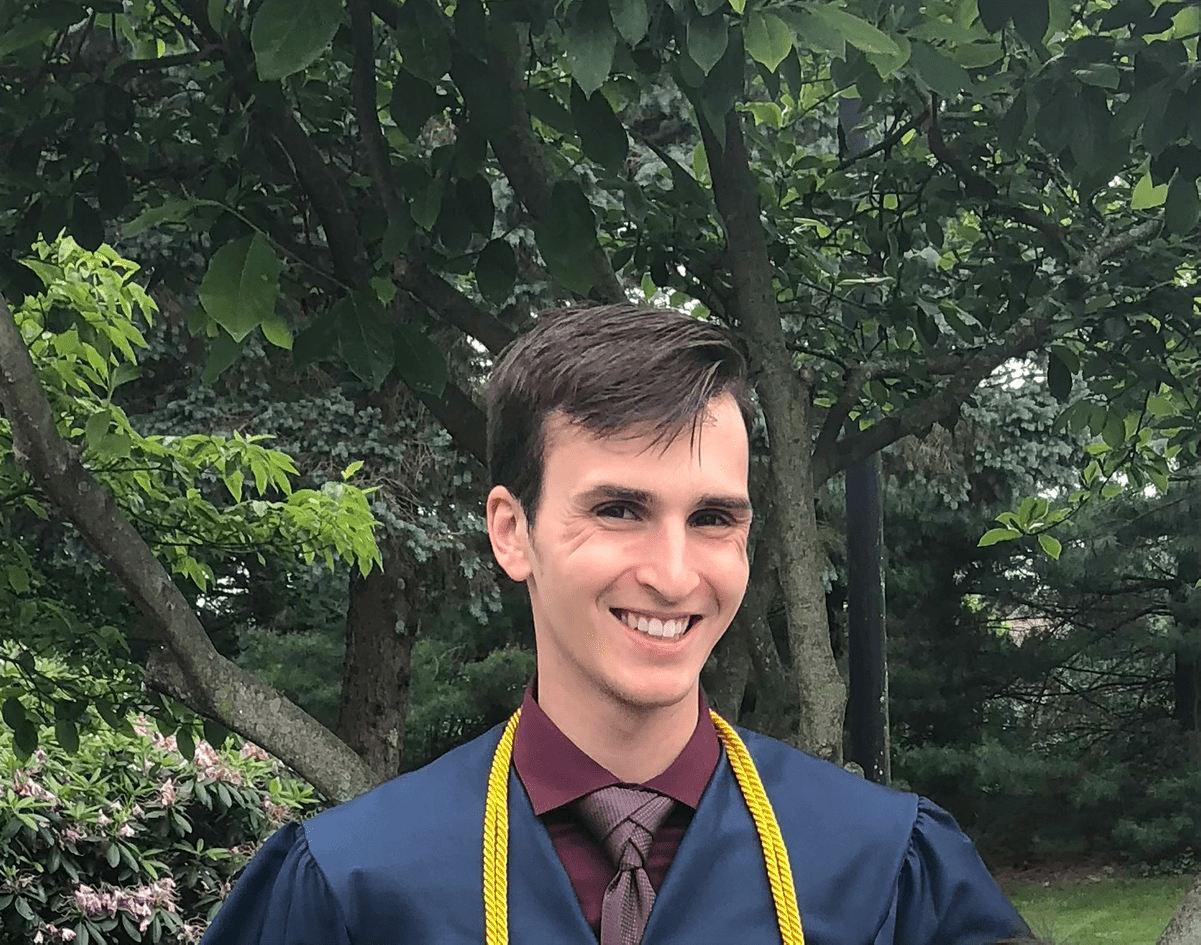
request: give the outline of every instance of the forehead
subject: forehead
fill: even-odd
[[[656,443],[656,430],[635,428],[601,436],[560,414],[551,416],[545,425],[544,487],[559,492],[585,491],[598,483],[619,483],[654,494],[695,489],[733,493],[746,492],[749,452],[746,432],[741,413],[732,397],[724,395],[713,400],[694,430],[686,426],[673,440],[663,437]]]

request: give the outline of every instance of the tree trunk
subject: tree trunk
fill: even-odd
[[[1201,940],[1201,876],[1199,876],[1186,894],[1175,915],[1159,939],[1156,945],[1197,945]]]
[[[791,681],[798,700],[799,714],[794,744],[818,756],[841,763],[845,686],[832,654],[821,574],[823,555],[816,519],[809,392],[796,375],[785,341],[776,299],[772,265],[766,247],[757,192],[744,143],[739,114],[731,110],[726,117],[724,149],[703,117],[699,122],[712,175],[715,198],[726,236],[728,261],[734,288],[734,312],[745,333],[770,440],[770,489],[778,536],[778,578],[786,609],[792,665]]]
[[[394,777],[401,772],[404,733],[410,705],[411,659],[416,633],[415,609],[411,596],[416,569],[414,560],[402,541],[393,537],[381,542],[383,569],[373,569],[365,579],[356,570],[351,575],[346,630],[346,646],[337,734],[383,779]]]

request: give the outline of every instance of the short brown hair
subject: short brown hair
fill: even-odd
[[[507,487],[522,505],[531,527],[542,490],[547,419],[557,411],[599,437],[651,428],[655,433],[654,443],[668,445],[688,427],[693,435],[711,399],[726,392],[735,398],[750,435],[755,410],[747,387],[745,358],[730,335],[719,327],[674,310],[628,305],[608,305],[554,310],[540,314],[536,327],[510,344],[501,355],[487,385],[488,459],[492,483]]]

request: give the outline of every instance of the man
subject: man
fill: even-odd
[[[486,505],[488,533],[500,567],[529,590],[538,663],[518,718],[433,762],[307,822],[283,828],[260,850],[203,940],[208,945],[416,945],[490,942],[625,945],[801,943],[801,932],[811,945],[976,945],[1028,931],[950,817],[926,800],[870,784],[834,766],[711,717],[699,683],[700,669],[737,612],[747,584],[749,424],[752,414],[742,356],[719,329],[677,313],[613,306],[547,314],[500,358],[488,390],[490,489]]]

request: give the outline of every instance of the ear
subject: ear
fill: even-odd
[[[507,575],[516,582],[523,582],[530,576],[532,569],[527,521],[521,504],[505,486],[494,486],[488,495],[486,506],[487,528],[495,558]]]

